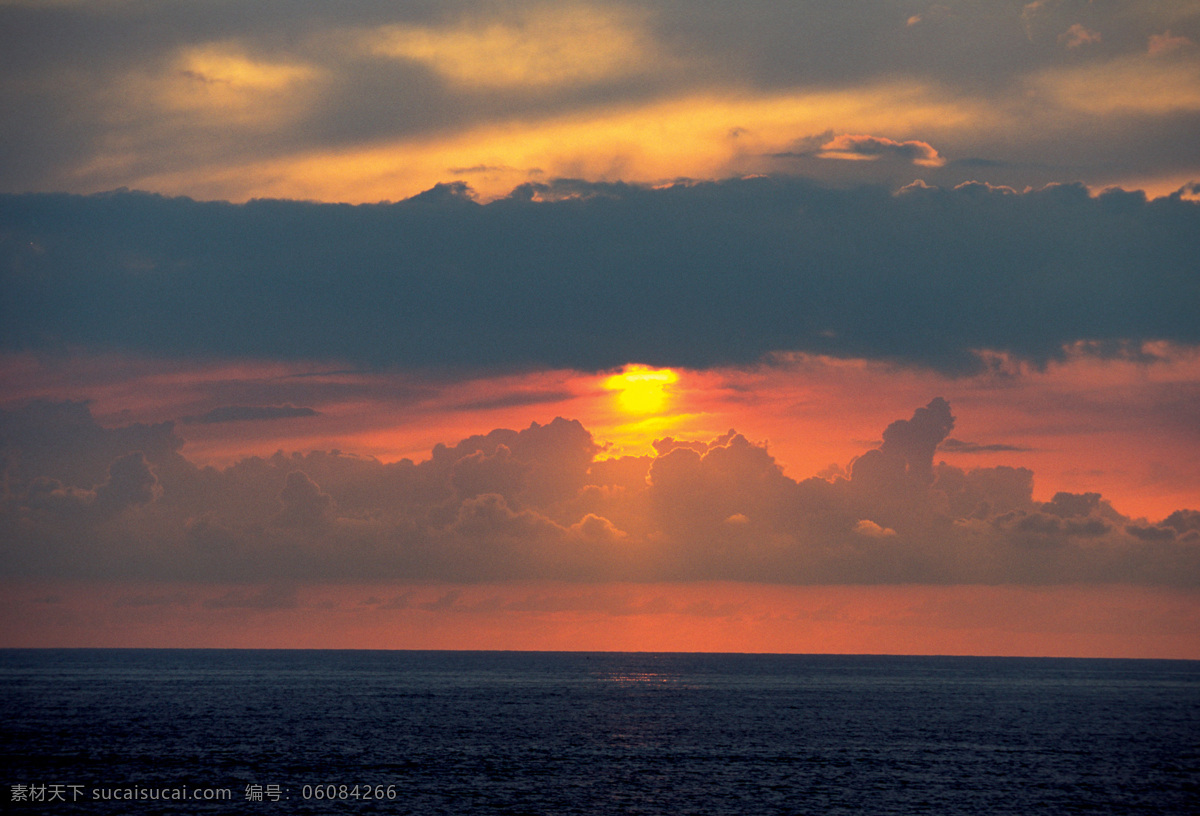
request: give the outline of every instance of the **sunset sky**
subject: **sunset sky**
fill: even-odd
[[[0,0],[0,646],[175,646],[650,650],[1200,657],[1200,3],[1190,0],[604,2]]]

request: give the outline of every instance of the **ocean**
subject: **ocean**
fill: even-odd
[[[4,650],[0,652],[3,717],[1,743],[4,813],[192,814],[201,813],[324,814],[795,814],[1200,814],[1200,662],[1084,659],[628,653],[216,650]]]

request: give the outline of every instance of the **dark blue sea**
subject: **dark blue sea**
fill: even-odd
[[[1180,661],[928,657],[587,653],[179,650],[1,650],[3,811],[8,813],[515,814],[971,814],[1200,814],[1200,662]]]

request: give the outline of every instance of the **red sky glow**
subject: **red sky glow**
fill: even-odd
[[[668,2],[309,4],[283,17],[270,5],[0,2],[0,136],[10,158],[0,168],[0,646],[550,649],[1200,657],[1200,11],[1191,3],[884,2],[876,6],[772,2],[682,8]]]

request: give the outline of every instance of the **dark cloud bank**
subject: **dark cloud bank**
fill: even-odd
[[[434,449],[428,461],[389,464],[330,451],[246,459],[224,470],[196,467],[179,454],[181,443],[171,423],[104,429],[95,423],[85,403],[36,403],[0,414],[3,490],[0,496],[0,570],[6,578],[174,580],[236,582],[603,580],[663,581],[730,580],[792,584],[957,583],[1121,583],[1191,587],[1200,586],[1200,511],[1181,510],[1156,523],[1125,517],[1095,493],[1058,493],[1049,503],[1032,500],[1033,473],[1012,467],[962,469],[934,461],[935,450],[955,425],[949,404],[939,398],[885,429],[882,444],[848,464],[849,478],[793,480],[783,474],[767,450],[733,431],[709,442],[657,441],[654,455],[593,461],[599,448],[582,424],[562,419],[517,431],[500,429]]]
[[[481,205],[460,184],[444,185],[401,203],[357,206],[262,200],[237,205],[125,192],[83,197],[60,194],[0,196],[0,344],[7,350],[90,347],[173,355],[333,359],[368,365],[466,369],[544,366],[596,370],[635,362],[692,367],[753,362],[771,351],[790,350],[897,360],[958,372],[977,368],[976,349],[1002,350],[1038,363],[1056,357],[1065,345],[1084,339],[1107,351],[1137,349],[1145,339],[1200,344],[1200,204],[1177,197],[1147,201],[1141,193],[1111,191],[1092,198],[1082,186],[1060,185],[1021,194],[973,183],[953,189],[832,189],[791,177],[766,177],[649,189],[630,185],[569,182],[519,187],[508,198]]]

